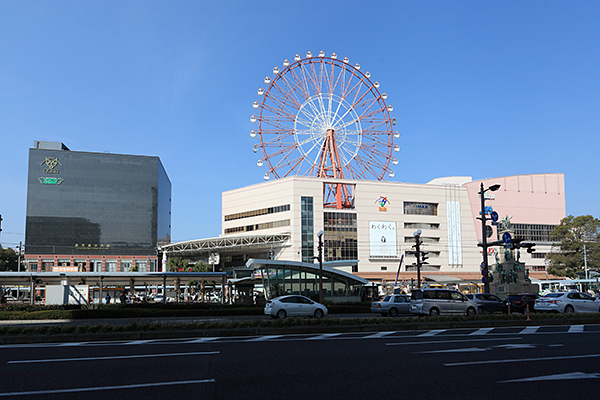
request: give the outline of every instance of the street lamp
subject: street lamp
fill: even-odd
[[[316,257],[319,261],[319,303],[323,304],[323,283],[322,279],[323,273],[322,269],[323,251],[323,240],[322,238],[324,234],[324,230],[320,230],[317,234],[318,240],[318,256]]]
[[[483,274],[484,292],[488,294],[490,290],[489,283],[489,273],[487,249],[488,247],[487,243],[486,228],[486,222],[487,220],[485,210],[485,193],[488,191],[497,191],[502,185],[498,184],[493,185],[486,189],[484,189],[484,185],[481,181],[479,194],[481,203],[481,216],[480,218],[482,222],[482,237],[483,259]]]

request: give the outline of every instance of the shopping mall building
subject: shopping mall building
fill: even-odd
[[[479,193],[482,182],[485,189],[499,183],[500,190],[485,193],[486,212],[496,211],[502,220],[509,217],[514,236],[536,244],[534,253],[520,252],[520,260],[526,264],[532,278],[546,279],[545,260],[551,249],[550,232],[565,216],[564,174],[533,174],[502,177],[475,181],[468,177],[439,178],[425,184],[356,180],[332,180],[323,178],[294,176],[240,188],[222,193],[222,232],[220,237],[175,243],[162,247],[168,255],[209,260],[210,254],[217,255],[217,269],[227,271],[243,268],[255,269],[270,263],[300,263],[305,265],[317,263],[318,231],[323,231],[323,262],[335,262],[337,269],[377,282],[416,278],[415,235],[418,230],[429,258],[421,270],[422,277],[431,282],[481,281],[482,248],[477,246],[481,241],[480,198]],[[327,198],[328,187],[341,185],[349,191],[351,202],[341,208]],[[499,241],[496,227],[489,223],[487,242]],[[488,250],[489,264],[494,265],[494,253],[500,248],[492,247]]]

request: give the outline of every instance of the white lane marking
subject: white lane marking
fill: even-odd
[[[478,352],[482,352],[491,350],[491,348],[462,348],[460,349],[449,349],[445,350],[427,351],[420,352],[420,354],[425,354],[444,353],[457,353]]]
[[[527,344],[506,344],[508,345],[503,345],[493,346],[495,347],[509,349],[519,349],[529,348],[533,348],[537,347],[535,345]]]
[[[379,338],[393,334],[397,333],[397,331],[390,331],[386,332],[380,332],[370,335],[362,337],[362,339],[372,339]]]
[[[494,329],[495,328],[481,328],[469,334],[470,336],[477,335],[484,335],[488,333]]]
[[[462,340],[440,341],[430,341],[410,342],[386,343],[387,346],[404,345],[429,344],[441,344],[454,343],[467,342],[471,343],[474,342],[489,341],[512,340],[523,340],[519,337],[510,337],[508,338],[504,338],[476,339]]]
[[[462,366],[466,365],[489,364],[520,362],[543,361],[548,361],[570,359],[574,359],[595,358],[600,357],[600,354],[590,354],[588,355],[577,355],[567,356],[547,357],[520,359],[491,360],[483,361],[476,361],[453,363],[447,363],[443,366]]]
[[[182,343],[188,344],[193,343],[202,343],[212,341],[219,339],[221,338],[219,337],[210,337],[208,338],[200,338],[192,340],[187,340]]]
[[[541,327],[537,326],[528,326],[530,327],[526,327],[518,334],[533,334],[537,332],[537,330]]]
[[[443,329],[439,330],[432,330],[419,335],[416,336],[418,337],[423,337],[434,336],[441,333],[446,331],[446,329]]]
[[[72,342],[68,343],[63,343],[58,345],[57,347],[72,347],[85,345],[88,343],[86,342]]]
[[[22,392],[0,393],[0,397],[17,396],[22,396],[51,394],[70,393],[83,392],[107,390],[115,390],[151,387],[175,385],[197,384],[204,383],[214,383],[216,379],[206,379],[204,380],[190,380],[186,381],[164,382],[137,384],[114,386],[88,387],[86,388],[61,389],[53,390],[45,390]]]
[[[271,339],[275,339],[285,336],[283,335],[271,335],[269,336],[263,336],[251,339],[245,340],[245,342],[257,342],[271,340]]]
[[[497,383],[522,382],[542,381],[557,380],[563,380],[586,379],[595,379],[600,378],[600,374],[596,373],[591,373],[589,374],[581,372],[572,372],[574,373],[569,373],[553,375],[543,376],[528,378],[510,380],[500,381]]]
[[[120,345],[137,345],[149,343],[155,341],[153,340],[135,340],[137,341],[133,341],[120,343]]]
[[[307,338],[304,340],[319,340],[326,339],[342,335],[342,333],[330,333],[328,334],[324,334],[312,337]]]
[[[69,358],[59,359],[48,359],[28,360],[24,360],[8,361],[7,364],[42,363],[73,361],[92,361],[99,360],[122,359],[147,358],[161,357],[180,356],[203,355],[209,355],[220,354],[220,351],[214,351],[210,352],[200,352],[178,353],[156,354],[133,355],[127,356],[121,355],[117,356],[103,357]]]
[[[568,331],[568,333],[580,333],[584,332],[584,325],[571,325]]]

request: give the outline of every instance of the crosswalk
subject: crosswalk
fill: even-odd
[[[416,341],[425,339],[440,340],[444,338],[451,340],[463,337],[467,340],[479,340],[484,337],[513,337],[521,335],[568,334],[600,334],[600,325],[558,325],[554,326],[489,327],[479,328],[435,329],[423,331],[397,331],[332,333],[259,335],[238,337],[207,337],[164,339],[152,339],[94,342],[53,343],[0,345],[0,348],[33,347],[58,347],[81,346],[134,346],[160,344],[188,345],[218,343],[261,343],[275,341],[312,341],[335,340],[373,340],[384,339],[403,340],[408,339]]]

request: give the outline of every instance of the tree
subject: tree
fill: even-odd
[[[588,270],[600,271],[600,220],[589,215],[575,217],[571,216],[562,219],[560,225],[556,226],[550,234],[551,240],[556,243],[553,247],[552,252],[546,257],[550,262],[548,268],[548,272],[555,275],[572,277],[576,277],[576,272],[584,269],[584,244],[586,248],[586,255]]]
[[[188,271],[188,260],[186,259],[182,259],[178,257],[172,257],[174,258],[169,258],[167,262],[167,271],[172,272],[184,272]]]
[[[18,255],[13,249],[9,248],[5,249],[0,245],[0,271],[18,271]]]

